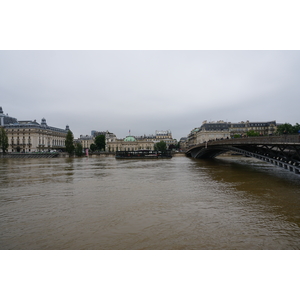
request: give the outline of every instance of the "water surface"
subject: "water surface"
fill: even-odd
[[[300,177],[280,168],[253,159],[238,156],[209,160],[199,160],[181,157],[163,160],[118,160],[111,158],[0,159],[0,249],[7,249],[300,249]]]

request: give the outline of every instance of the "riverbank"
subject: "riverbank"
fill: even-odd
[[[56,158],[54,157],[61,158],[65,158],[69,157],[69,154],[65,152],[61,152],[53,153],[48,152],[46,153],[5,153],[3,156],[3,153],[0,153],[0,158],[24,158],[22,159],[31,158]],[[111,153],[101,152],[99,153],[93,153],[88,156],[92,158],[101,157],[115,157],[115,153]],[[182,152],[176,152],[171,154],[174,157],[184,157],[186,153]]]

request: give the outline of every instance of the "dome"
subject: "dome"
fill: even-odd
[[[46,119],[44,118],[42,118],[41,123],[41,125],[43,125],[47,126]]]
[[[134,142],[137,140],[132,136],[128,136],[123,140],[126,142]]]

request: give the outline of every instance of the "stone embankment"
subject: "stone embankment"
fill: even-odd
[[[46,153],[4,153],[6,154],[0,153],[0,158],[24,158],[22,159],[31,158],[55,158],[53,157],[68,158],[69,154],[65,152],[60,152],[52,153],[48,152]],[[115,157],[115,153],[108,153],[102,152],[104,153],[94,153],[89,155],[89,157],[93,158],[102,157]],[[184,157],[186,153],[182,152],[176,152],[171,154],[174,157]]]
[[[0,158],[24,158],[49,158],[58,157],[59,155],[59,153],[53,153],[47,152],[49,153],[4,153],[6,154],[0,153]]]

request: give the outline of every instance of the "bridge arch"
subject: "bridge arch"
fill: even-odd
[[[264,137],[244,138],[213,141],[207,142],[190,147],[186,152],[187,157],[200,158],[204,159],[209,158],[213,158],[225,152],[231,151],[258,159],[282,168],[300,175],[300,136],[296,135],[292,136],[280,136]]]

